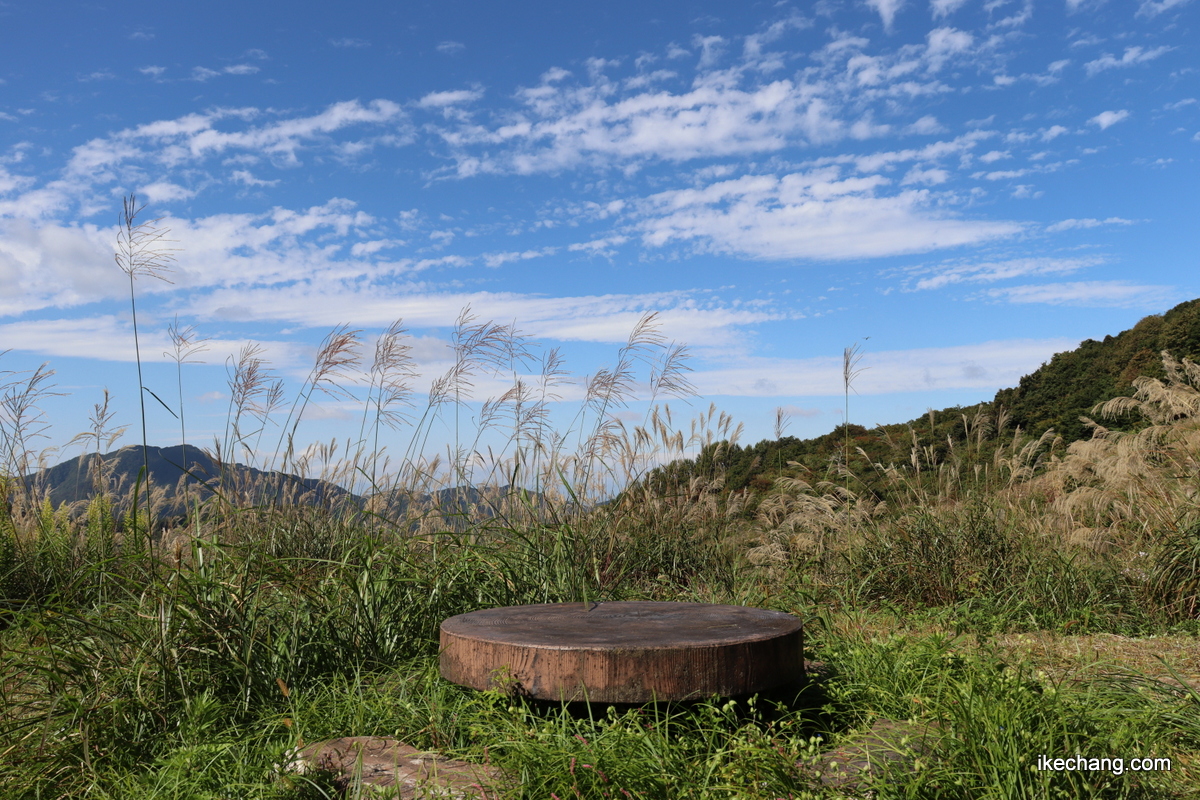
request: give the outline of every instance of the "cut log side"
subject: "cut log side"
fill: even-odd
[[[610,602],[530,605],[482,610],[452,617],[442,622],[440,670],[445,679],[480,690],[494,689],[535,699],[566,702],[634,703],[693,700],[714,696],[744,696],[804,680],[802,621],[790,614],[748,607],[695,603],[643,602]]]

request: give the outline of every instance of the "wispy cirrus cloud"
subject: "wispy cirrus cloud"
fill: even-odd
[[[1057,232],[1075,229],[1089,229],[1109,225],[1120,225],[1125,226],[1135,224],[1135,221],[1118,217],[1110,217],[1102,220],[1093,218],[1073,219],[1066,219],[1050,225],[1046,227],[1047,232]]]
[[[934,265],[927,265],[906,269],[904,285],[911,291],[940,289],[950,285],[965,283],[987,283],[1029,276],[1071,273],[1104,263],[1104,258],[1097,256],[1071,258],[1039,257],[978,261],[958,261]]]
[[[1187,4],[1191,0],[1160,0],[1156,3],[1155,0],[1142,0],[1137,13],[1138,16],[1153,17],[1165,12],[1181,7]]]
[[[699,188],[667,191],[647,198],[640,207],[642,218],[637,224],[647,246],[660,247],[674,242],[694,244],[699,249],[764,259],[851,259],[923,252],[1012,236],[1024,228],[1016,222],[961,219],[935,207],[928,190],[907,189],[887,195],[881,190],[891,182],[882,176],[843,177],[836,168],[826,168],[807,173],[747,176]]]
[[[984,296],[1013,303],[1035,303],[1053,305],[1097,307],[1164,308],[1177,298],[1178,291],[1172,286],[1133,284],[1126,281],[1112,280],[1108,281],[1088,281],[1007,287],[986,290]]]
[[[1057,338],[1002,340],[948,347],[885,351],[867,354],[862,364],[865,369],[855,383],[855,391],[865,395],[923,391],[933,389],[992,388],[1014,384],[1034,365],[1046,360],[1055,353],[1077,346],[1077,342]],[[791,396],[837,396],[843,393],[842,359],[833,357],[796,359],[750,357],[739,359],[738,365],[699,372],[689,377],[702,395],[728,395],[758,397]]]

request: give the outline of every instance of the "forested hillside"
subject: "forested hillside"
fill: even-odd
[[[836,479],[846,463],[858,488],[866,488],[883,500],[888,492],[877,465],[909,462],[914,445],[922,448],[925,463],[936,463],[949,456],[982,463],[991,456],[996,431],[1018,428],[1035,437],[1052,430],[1064,445],[1091,435],[1082,417],[1094,417],[1093,407],[1107,400],[1133,393],[1132,381],[1138,376],[1165,377],[1160,354],[1165,350],[1177,359],[1200,360],[1200,299],[1184,302],[1161,315],[1146,316],[1132,328],[1102,341],[1087,340],[1074,350],[1056,354],[1048,363],[1021,379],[1017,387],[1000,390],[992,400],[969,406],[932,410],[919,418],[870,430],[858,424],[842,425],[825,435],[803,440],[792,437],[761,441],[754,445],[720,442],[706,446],[695,460],[678,461],[648,474],[645,482],[667,484],[666,478],[724,475],[724,492],[750,489],[753,494],[769,490],[778,476],[799,474],[806,479]],[[1133,415],[1129,419],[1104,420],[1105,427],[1120,428],[1139,423]]]

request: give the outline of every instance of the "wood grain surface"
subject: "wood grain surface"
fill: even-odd
[[[494,689],[542,700],[624,703],[699,699],[713,695],[743,696],[797,681],[804,677],[802,622],[791,614],[741,606],[640,601],[628,602],[544,604],[487,609],[451,617],[441,625],[441,675],[448,680],[477,689]]]

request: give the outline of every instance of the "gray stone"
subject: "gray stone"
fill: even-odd
[[[846,795],[867,797],[872,795],[866,788],[870,781],[881,776],[891,764],[913,765],[918,758],[927,757],[933,750],[941,733],[936,723],[906,722],[880,718],[868,731],[850,736],[838,746],[810,761],[801,761],[797,765],[801,770],[818,778],[820,782]]]
[[[331,773],[336,787],[347,798],[384,798],[403,800],[425,800],[435,798],[477,798],[487,800],[499,797],[504,783],[502,774],[495,768],[452,759],[433,752],[419,750],[395,739],[383,737],[346,737],[315,743],[293,752],[287,772],[310,775],[316,772]]]

